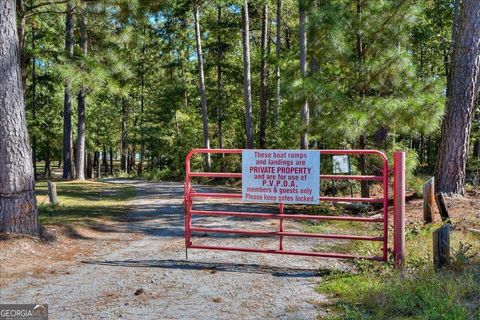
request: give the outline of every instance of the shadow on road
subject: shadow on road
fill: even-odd
[[[245,273],[268,274],[279,277],[295,277],[300,278],[315,277],[319,277],[331,274],[332,270],[328,269],[306,269],[282,267],[268,266],[253,264],[225,263],[218,263],[200,262],[184,260],[170,260],[109,260],[97,261],[93,260],[83,261],[81,263],[107,266],[124,267],[162,268],[163,269],[190,270],[199,270],[210,271],[211,273],[220,272],[234,272]]]

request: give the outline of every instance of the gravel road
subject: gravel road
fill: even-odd
[[[326,312],[322,304],[327,300],[313,289],[323,275],[334,270],[345,270],[345,265],[340,261],[315,258],[220,251],[190,250],[188,260],[185,259],[183,231],[183,185],[179,183],[134,181],[130,180],[108,180],[113,183],[125,183],[133,185],[137,191],[137,196],[132,202],[131,210],[124,220],[104,226],[104,231],[126,235],[118,240],[123,245],[104,245],[89,256],[48,277],[27,276],[2,288],[0,292],[2,303],[49,303],[50,319],[284,319],[315,319]],[[200,226],[245,228],[248,224],[249,229],[276,228],[275,223],[249,219],[200,217],[192,222]],[[213,237],[200,234],[193,242],[245,246],[257,246],[274,249],[277,243],[270,239],[221,235]],[[320,240],[290,239],[284,241],[286,249],[311,250]],[[203,208],[241,206],[235,203],[223,204],[204,201],[197,206]],[[298,225],[292,222],[285,225],[289,229],[298,229]]]

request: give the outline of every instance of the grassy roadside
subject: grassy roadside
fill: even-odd
[[[111,219],[128,211],[128,201],[135,196],[135,189],[131,186],[92,181],[78,181],[56,182],[59,204],[55,206],[49,204],[47,193],[47,182],[41,181],[36,184],[37,202],[39,206],[39,213],[41,225],[74,225],[87,226],[92,223],[97,219]]]
[[[432,232],[438,225],[420,228],[407,228],[407,252],[405,273],[401,274],[392,268],[391,264],[363,261],[352,262],[355,272],[346,274],[338,273],[326,277],[317,287],[317,291],[331,297],[331,302],[327,307],[332,311],[326,319],[480,319],[480,238],[470,233],[454,231],[451,239],[452,263],[450,267],[439,272],[432,271]],[[310,231],[361,234],[356,224],[342,223],[330,225],[309,226]],[[357,241],[346,245],[347,251],[368,255],[380,252],[378,248],[374,248],[369,244]],[[378,231],[371,227],[366,233]],[[338,248],[343,247],[339,243]]]

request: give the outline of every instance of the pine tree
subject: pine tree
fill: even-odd
[[[206,149],[210,149],[210,142],[208,126],[208,119],[207,102],[205,84],[205,80],[203,62],[203,56],[201,36],[199,16],[199,8],[200,4],[196,0],[193,6],[195,29],[195,34],[198,66],[199,88],[201,100],[201,105],[203,125],[203,131],[204,145]],[[207,171],[211,171],[211,158],[209,153],[206,153],[205,158],[205,164]]]
[[[248,149],[254,149],[254,130],[252,110],[251,82],[250,59],[250,46],[249,15],[249,11],[248,0],[244,0],[242,10],[242,25],[243,47],[244,79],[244,84],[245,114],[245,126],[247,145],[246,145]]]
[[[442,136],[436,170],[436,187],[437,191],[456,194],[465,194],[465,172],[469,146],[471,127],[480,88],[480,18],[480,2],[472,0],[463,0],[461,7],[457,32],[453,31],[454,41],[450,74],[448,78],[447,103],[447,108],[442,125]]]
[[[17,27],[15,1],[7,0],[0,7],[0,131],[0,232],[8,232],[38,235],[39,229],[38,214],[35,195],[32,156],[26,122],[23,84],[22,80],[20,54]]]

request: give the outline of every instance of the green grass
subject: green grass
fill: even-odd
[[[338,273],[325,277],[317,287],[318,292],[325,294],[332,299],[328,306],[334,310],[328,318],[333,319],[480,319],[480,242],[477,236],[457,231],[452,232],[451,245],[452,262],[450,267],[438,272],[433,271],[431,246],[432,240],[431,232],[439,225],[423,228],[414,232],[407,230],[407,244],[406,268],[403,274],[392,268],[391,264],[357,260],[352,263],[355,271],[348,273]],[[368,243],[356,241],[355,245],[346,245],[349,249],[363,255],[371,253],[372,247]],[[342,223],[339,230],[345,232],[349,225]]]
[[[394,272],[386,272],[382,274],[364,273],[356,275],[340,275],[332,276],[317,288],[320,292],[329,294],[339,298],[335,305],[337,312],[332,318],[351,319],[469,319],[480,319],[480,309],[477,304],[480,297],[480,277],[467,269],[461,272],[447,270],[439,273],[432,271],[424,270],[413,275],[402,276]]]
[[[36,184],[37,203],[39,204],[39,214],[41,224],[46,225],[56,224],[69,225],[73,224],[85,226],[95,222],[98,219],[110,219],[120,216],[128,211],[128,201],[135,196],[135,189],[129,186],[102,182],[82,181],[56,182],[58,198],[59,202],[56,206],[49,204],[47,193],[47,183],[42,181]]]

